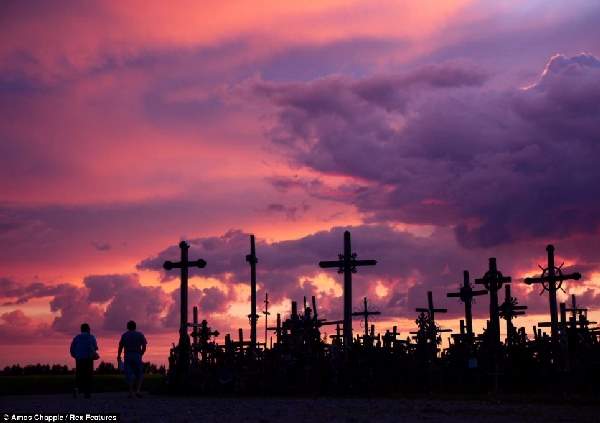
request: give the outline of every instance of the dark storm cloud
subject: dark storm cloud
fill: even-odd
[[[596,159],[600,154],[600,61],[592,56],[583,54],[573,57],[553,56],[539,82],[527,89],[494,89],[485,84],[485,74],[466,65],[441,65],[394,77],[370,77],[359,80],[328,78],[307,83],[283,84],[255,82],[254,93],[269,99],[277,107],[276,124],[270,132],[271,139],[297,163],[322,173],[356,178],[361,187],[353,192],[344,186],[344,193],[329,198],[354,204],[372,222],[394,221],[452,226],[461,245],[469,247],[492,246],[530,238],[561,237],[596,230],[600,221],[600,187],[596,182],[600,177]],[[302,186],[315,196],[326,190],[321,184],[281,179],[271,181],[281,190]]]

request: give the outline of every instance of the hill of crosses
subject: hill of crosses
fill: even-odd
[[[472,279],[465,269],[463,283],[446,296],[459,298],[464,307],[464,319],[460,319],[460,332],[451,334],[448,348],[443,348],[441,333],[451,331],[436,324],[436,314],[448,311],[435,306],[432,291],[428,292],[426,307],[415,309],[415,331],[403,339],[396,328],[379,334],[369,319],[380,312],[369,309],[369,298],[363,298],[361,311],[352,311],[352,275],[358,271],[366,272],[378,262],[373,259],[361,259],[352,249],[350,231],[345,231],[343,241],[343,251],[336,260],[314,263],[322,268],[337,271],[343,279],[343,320],[330,320],[320,314],[315,297],[291,302],[289,315],[270,315],[268,292],[261,312],[257,308],[256,284],[259,259],[253,234],[249,238],[250,250],[247,256],[251,291],[249,312],[250,336],[245,339],[242,327],[236,336],[223,336],[205,320],[199,321],[198,307],[194,306],[192,322],[188,318],[188,272],[191,267],[203,268],[210,265],[203,258],[189,258],[189,245],[183,240],[179,245],[181,255],[178,261],[165,261],[165,271],[180,271],[181,289],[181,315],[178,344],[171,347],[167,379],[169,388],[173,393],[221,394],[275,394],[344,395],[433,392],[471,393],[492,392],[570,392],[591,390],[600,373],[599,329],[587,317],[587,309],[579,307],[573,294],[569,304],[557,302],[557,291],[583,278],[580,273],[566,273],[556,263],[554,245],[547,245],[547,263],[540,265],[540,276],[517,282],[501,272],[501,263],[491,256],[486,273]],[[549,301],[549,319],[528,330],[515,326],[514,319],[526,313],[527,305],[521,305],[511,293],[513,283],[537,285]],[[489,301],[489,318],[482,333],[474,333],[472,321],[472,303],[475,297]],[[364,331],[352,331],[353,318],[362,320]],[[333,326],[336,332],[327,339],[320,332],[326,326]],[[264,329],[264,342],[259,342],[257,332]],[[506,338],[501,338],[501,324],[506,326]]]

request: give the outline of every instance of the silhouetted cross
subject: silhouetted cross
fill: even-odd
[[[542,269],[542,276],[533,278],[525,278],[524,282],[529,285],[536,283],[540,283],[543,287],[542,294],[545,289],[549,292],[549,299],[551,323],[551,330],[552,342],[556,344],[558,341],[558,329],[557,291],[561,288],[563,281],[570,280],[580,280],[581,274],[577,272],[569,274],[563,274],[561,269],[562,265],[556,268],[554,257],[554,245],[547,245],[547,267],[538,266]]]
[[[368,316],[375,315],[379,315],[382,313],[378,311],[369,311],[368,308],[367,299],[368,298],[364,297],[363,302],[364,306],[363,311],[358,312],[354,312],[353,311],[352,316],[360,316],[364,318],[364,329],[365,329],[364,333],[365,337],[369,337],[368,328]]]
[[[184,240],[178,244],[181,251],[181,257],[179,262],[164,261],[163,268],[168,271],[176,268],[180,268],[180,330],[179,347],[178,372],[181,374],[185,373],[189,363],[190,341],[187,333],[188,323],[188,274],[189,268],[193,267],[204,268],[207,262],[201,258],[195,261],[188,261],[188,254],[189,246]]]
[[[482,284],[486,288],[490,295],[490,319],[488,328],[488,332],[491,340],[498,343],[500,342],[499,306],[498,303],[498,290],[500,290],[504,283],[511,283],[511,277],[505,277],[497,268],[496,258],[493,257],[489,259],[489,266],[488,270],[483,277],[475,280],[475,284]]]
[[[358,266],[372,266],[377,264],[377,260],[356,260],[356,253],[352,253],[351,242],[351,236],[349,231],[344,231],[344,253],[339,255],[339,260],[335,261],[322,261],[318,263],[321,268],[338,268],[338,273],[344,273],[344,325],[343,329],[344,345],[347,349],[351,346],[353,337],[352,332],[352,273],[356,273]]]
[[[521,305],[518,305],[518,302],[516,298],[511,296],[511,287],[507,284],[505,287],[505,299],[503,303],[499,306],[500,317],[505,318],[507,329],[507,344],[511,344],[514,333],[514,327],[511,320],[519,315],[525,315],[525,310],[529,307]]]
[[[246,261],[250,264],[251,272],[251,311],[248,317],[250,321],[251,328],[250,337],[250,349],[253,350],[256,348],[257,336],[257,321],[259,317],[256,311],[256,265],[258,261],[255,248],[255,239],[254,235],[250,235],[250,254],[246,255]]]
[[[471,337],[473,336],[472,319],[472,305],[474,297],[487,294],[488,290],[473,290],[469,280],[469,272],[465,270],[463,273],[463,286],[456,292],[447,293],[447,297],[458,297],[464,303],[465,307],[466,332],[467,336]]]

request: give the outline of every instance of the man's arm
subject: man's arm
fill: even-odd
[[[141,355],[143,355],[146,351],[147,346],[147,342],[146,338],[142,335],[142,342]]]
[[[77,358],[75,356],[75,339],[77,338],[73,338],[70,348],[70,354],[73,358]]]
[[[122,352],[123,348],[123,341],[122,336],[119,342],[118,351],[118,359],[122,358],[121,357]]]

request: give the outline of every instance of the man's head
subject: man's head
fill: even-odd
[[[132,320],[127,323],[127,329],[132,331],[135,330],[136,330],[136,325],[135,321]]]
[[[81,323],[80,329],[82,333],[90,333],[90,328],[89,324],[85,323],[83,323],[82,325]]]

